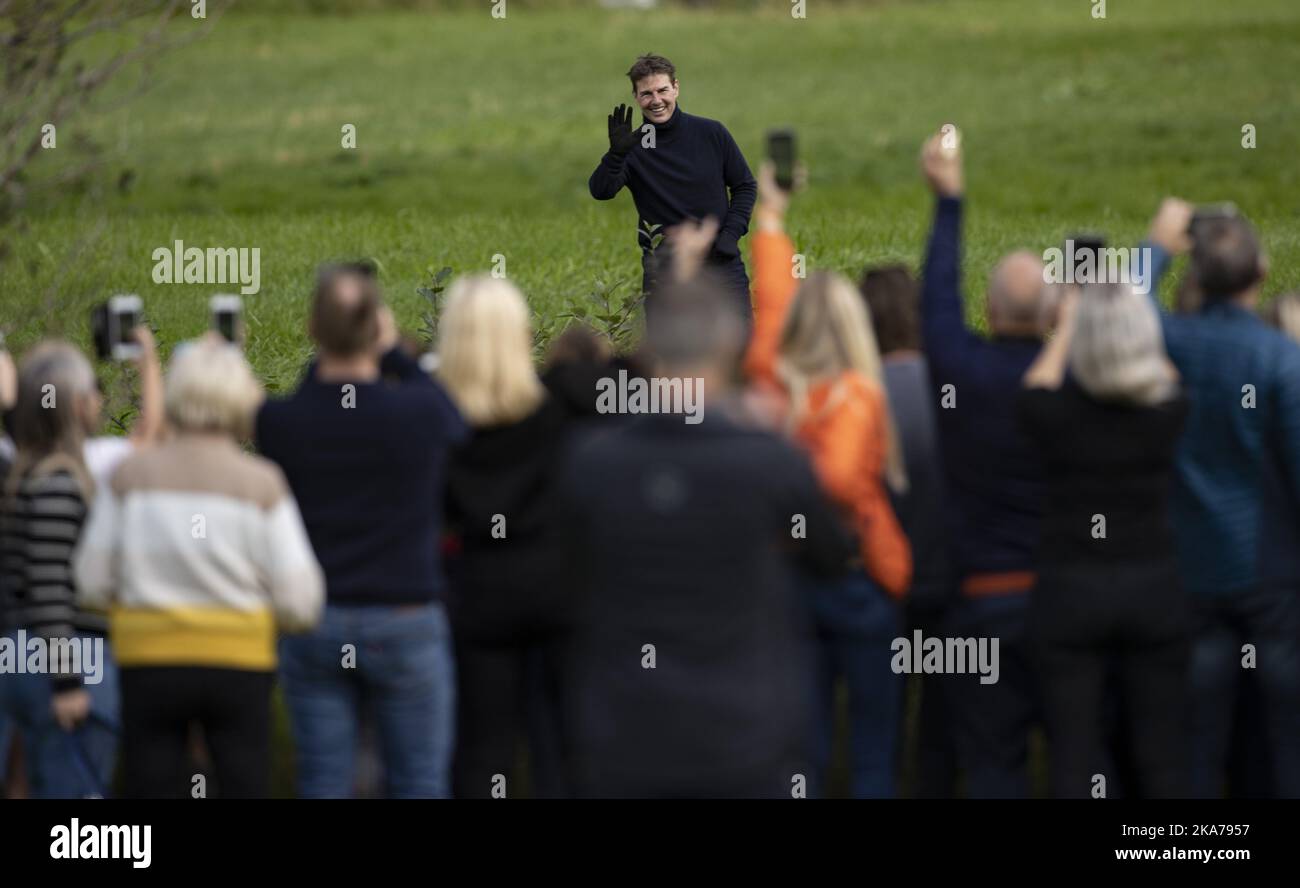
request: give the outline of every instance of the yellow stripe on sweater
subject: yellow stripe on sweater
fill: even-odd
[[[116,659],[121,666],[202,666],[264,671],[276,667],[275,622],[271,610],[242,611],[226,608],[184,608],[150,609],[116,607],[111,610],[109,619],[110,637]]]

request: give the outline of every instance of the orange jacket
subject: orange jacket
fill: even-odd
[[[868,574],[894,597],[902,597],[910,586],[912,570],[911,549],[898,523],[885,488],[883,473],[888,438],[885,394],[875,382],[852,370],[809,387],[807,411],[795,430],[796,439],[808,450],[823,490],[848,514],[859,537],[861,554]],[[759,231],[751,239],[754,262],[754,331],[745,360],[745,370],[754,383],[784,392],[776,371],[781,332],[798,284],[792,273],[793,244],[785,234]]]

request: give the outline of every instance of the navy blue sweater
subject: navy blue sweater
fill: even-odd
[[[589,180],[589,191],[597,200],[612,200],[625,185],[629,188],[639,215],[638,236],[643,251],[652,248],[659,226],[671,226],[687,219],[717,218],[721,224],[713,249],[716,258],[734,259],[740,256],[738,240],[746,234],[758,187],[741,151],[726,128],[719,121],[687,114],[678,105],[668,122],[656,125],[654,148],[642,147],[643,137],[624,158],[606,152]]]
[[[326,580],[327,602],[332,605],[422,604],[441,597],[443,581],[439,550],[447,457],[451,446],[467,437],[469,431],[448,396],[408,357],[396,348],[383,357],[381,382],[319,382],[311,364],[298,390],[287,398],[268,401],[257,416],[256,439],[262,453],[281,467],[291,487]],[[355,385],[353,407],[345,406],[345,385]]]
[[[960,237],[962,203],[960,199],[940,198],[937,205],[923,273],[922,300],[922,339],[937,397],[940,450],[946,474],[951,540],[956,575],[959,580],[976,573],[1035,570],[1045,496],[1044,474],[1039,455],[1019,426],[1016,404],[1024,375],[1042,346],[1038,339],[1001,337],[985,340],[966,327],[960,285]],[[945,386],[952,385],[953,406],[944,407]]]

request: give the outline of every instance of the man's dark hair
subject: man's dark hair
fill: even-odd
[[[312,336],[322,350],[338,357],[351,357],[362,353],[372,347],[378,335],[378,313],[381,303],[380,290],[372,269],[360,263],[327,264],[318,270],[311,312],[310,328]],[[345,287],[356,287],[357,296],[342,298]]]
[[[637,83],[644,78],[657,74],[666,74],[671,81],[675,81],[675,67],[671,61],[662,56],[654,54],[647,54],[639,56],[628,72],[634,95]]]
[[[920,348],[917,284],[909,271],[904,265],[890,265],[866,269],[859,286],[869,311],[879,350],[882,355],[901,350],[915,350]]]
[[[654,310],[647,315],[645,344],[651,358],[667,367],[695,368],[710,365],[729,368],[738,362],[745,343],[746,327],[738,301],[731,293],[726,282],[706,268],[687,281],[668,281],[656,290]]]
[[[1249,289],[1263,278],[1263,259],[1257,235],[1248,221],[1241,217],[1209,219],[1195,228],[1191,267],[1205,301],[1210,302],[1230,299]]]

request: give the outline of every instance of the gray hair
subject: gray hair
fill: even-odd
[[[1171,398],[1177,386],[1176,374],[1166,354],[1159,316],[1150,298],[1135,291],[1131,285],[1118,283],[1097,283],[1085,286],[1080,294],[1074,334],[1070,346],[1070,371],[1083,390],[1098,400],[1151,406]]]
[[[53,457],[70,469],[77,478],[87,496],[91,494],[83,453],[85,431],[78,410],[78,401],[96,391],[96,381],[93,369],[81,351],[67,342],[52,340],[38,344],[25,357],[19,372],[17,399],[13,411],[13,435],[17,453],[11,476],[15,480]]]
[[[173,352],[164,388],[164,408],[169,421],[180,431],[215,432],[241,439],[251,433],[254,415],[263,398],[263,390],[239,348],[224,342],[200,340],[179,345]]]

